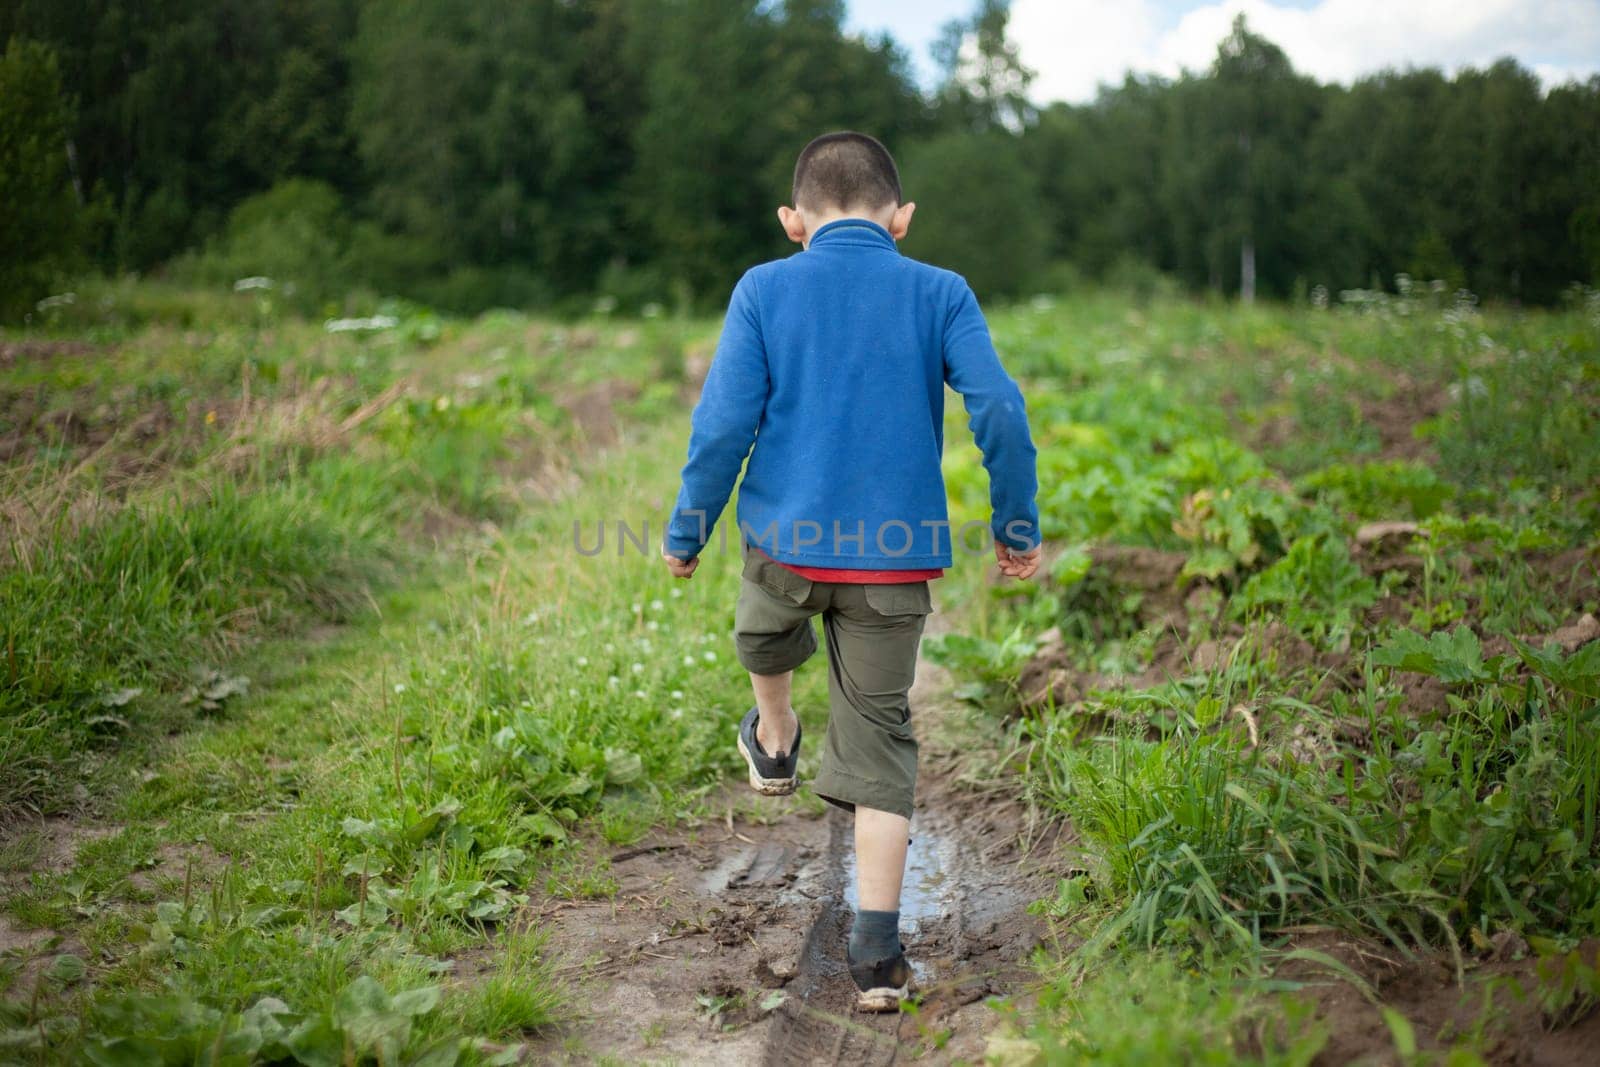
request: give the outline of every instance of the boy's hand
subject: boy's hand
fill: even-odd
[[[1020,580],[1030,579],[1036,572],[1042,559],[1042,544],[1026,552],[1016,550],[997,540],[993,545],[1000,570],[1003,575]]]
[[[662,558],[672,575],[677,578],[690,579],[698,566],[699,560],[698,556],[685,560],[663,553]]]

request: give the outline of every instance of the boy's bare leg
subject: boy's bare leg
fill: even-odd
[[[759,715],[756,731],[756,738],[762,750],[775,758],[788,753],[797,732],[797,719],[791,705],[792,671],[777,675],[750,675]]]
[[[863,1011],[878,1012],[898,1010],[906,994],[912,976],[900,937],[899,901],[909,841],[909,820],[901,815],[857,805],[855,815],[855,833],[859,903],[851,929],[846,953],[852,976],[858,987],[857,1008]]]
[[[857,858],[858,892],[859,908],[865,911],[898,912],[909,839],[910,820],[898,814],[858,806],[855,812],[855,842]]]

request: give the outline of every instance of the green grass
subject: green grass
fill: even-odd
[[[139,998],[154,985],[198,1011],[195,1040],[240,1026],[250,1004],[269,989],[301,1025],[339,1024],[340,999],[357,973],[373,976],[389,992],[442,984],[438,1004],[416,1020],[404,1047],[420,1051],[431,1035],[513,1042],[560,1011],[560,991],[539,962],[537,932],[508,942],[496,932],[546,880],[604,891],[604,878],[566,868],[565,844],[594,822],[619,836],[687,812],[732,765],[729,747],[712,742],[734,724],[746,698],[724,632],[737,570],[731,559],[711,560],[694,582],[673,585],[652,557],[630,554],[593,568],[569,550],[572,522],[602,513],[648,514],[675,473],[679,430],[673,427],[590,473],[581,492],[553,502],[497,537],[469,544],[463,563],[435,569],[438,585],[394,593],[325,643],[277,644],[239,665],[261,683],[159,751],[148,774],[109,812],[126,830],[83,849],[76,870],[35,878],[11,902],[13,915],[60,925],[140,904],[133,934],[105,931],[115,963],[91,968],[96,1008],[83,1031],[66,1021],[60,1040],[85,1052],[130,1029],[175,1026],[176,1004],[152,1007]],[[456,968],[493,940],[495,973],[457,980]],[[143,893],[131,881],[151,859],[165,854],[166,880]]]
[[[558,326],[503,314],[398,339],[330,337],[292,320],[240,327],[201,317],[215,332],[185,347],[163,326],[100,325],[93,336],[122,348],[27,363],[7,383],[3,409],[31,446],[4,474],[22,508],[7,512],[12,561],[0,574],[7,601],[3,805],[63,811],[84,783],[111,834],[81,843],[71,870],[41,869],[6,886],[10,921],[64,931],[82,973],[5,1004],[8,1055],[186,1063],[210,1050],[261,1057],[363,1054],[481,1058],[562,1016],[563,990],[542,959],[539,931],[509,929],[529,892],[609,893],[609,878],[568,846],[584,833],[622,840],[693,809],[730,763],[726,746],[709,743],[745,706],[724,633],[735,573],[728,560],[673,588],[651,553],[587,560],[570,547],[574,522],[659,520],[682,449],[682,427],[652,428],[683,410],[675,382],[616,389],[606,383],[682,369],[682,348],[706,327],[682,323]],[[613,421],[578,421],[585,390],[612,389]],[[20,834],[7,849],[22,867],[41,859],[38,838]],[[119,427],[144,416],[165,430],[152,441]],[[592,435],[628,437],[612,457],[595,452]]]
[[[715,326],[666,320],[556,324],[499,312],[463,323],[396,306],[397,327],[370,337],[327,333],[251,296],[191,298],[161,285],[111,285],[63,311],[28,342],[94,344],[24,358],[0,384],[0,436],[23,443],[0,473],[7,554],[0,566],[0,812],[93,812],[110,833],[81,842],[71,869],[52,869],[43,833],[8,835],[4,911],[14,925],[60,931],[36,994],[15,995],[24,960],[0,960],[0,1039],[9,1058],[188,1063],[214,1056],[485,1062],[570,1010],[539,933],[518,923],[529,894],[608,895],[615,884],[576,842],[628,842],[690,812],[735,766],[723,737],[749,699],[728,643],[737,561],[711,554],[692,583],[671,583],[651,552],[617,551],[616,519],[659,535],[685,442],[683,382]],[[1548,631],[1582,609],[1544,559],[1600,535],[1599,326],[1575,313],[1529,315],[1389,300],[1351,309],[1238,308],[1088,295],[994,314],[996,340],[1028,387],[1046,534],[1061,549],[1047,582],[992,587],[979,560],[961,558],[941,592],[966,631],[936,642],[1032,803],[1074,823],[1089,861],[1044,904],[1063,948],[1042,960],[1040,1005],[1011,1021],[1018,1047],[1049,1062],[1306,1062],[1322,1044],[1313,1004],[1271,978],[1307,923],[1464,960],[1509,930],[1550,961],[1599,928],[1600,644],[1570,657],[1493,639]],[[1155,549],[1183,560],[1183,622],[1169,632],[1151,623],[1151,590],[1119,585],[1091,562],[1097,542]],[[1017,709],[1017,674],[1054,629],[1064,662],[1101,683],[1078,704]],[[987,489],[953,404],[947,469],[955,522],[986,518]],[[1403,570],[1374,574],[1352,538],[1361,522],[1415,521]],[[1576,1016],[1593,972],[1545,989]],[[1445,697],[1420,715],[1403,687],[1428,674]],[[601,519],[609,524],[606,552],[580,556],[572,538]]]
[[[49,775],[71,752],[128,728],[130,709],[145,687],[167,689],[170,700],[188,671],[226,659],[229,649],[249,633],[281,631],[289,619],[339,622],[365,606],[364,595],[387,554],[380,524],[396,520],[394,503],[379,492],[342,491],[335,471],[325,464],[310,478],[291,476],[275,486],[251,493],[226,482],[187,503],[169,496],[124,508],[90,528],[53,539],[0,576],[0,595],[9,607],[0,633],[9,663],[0,701],[7,739],[20,750],[8,759],[0,787],[0,807],[49,802]]]
[[[188,716],[179,699],[195,680],[253,641],[313,625],[344,622],[370,607],[370,591],[429,564],[417,551],[433,531],[453,537],[483,522],[507,522],[565,481],[596,428],[577,420],[585,391],[653,373],[706,327],[688,323],[558,326],[500,313],[470,324],[442,323],[414,311],[391,333],[363,340],[258,311],[206,320],[210,333],[109,325],[88,330],[104,350],[41,355],[12,367],[0,392],[0,433],[11,432],[23,447],[0,475],[7,504],[0,512],[0,601],[0,813],[65,810],[88,755],[133,733],[170,729]],[[619,391],[614,416],[619,425],[652,423],[676,408],[675,385]],[[30,344],[78,344],[82,334],[59,324]]]
[[[1228,977],[1226,966],[1207,969],[1185,967],[1168,954],[1124,958],[1100,971],[1092,982],[1082,984],[1069,974],[1048,983],[1031,1018],[1017,1021],[989,1042],[989,1051],[1003,1063],[1135,1065],[1161,1063],[1212,1065],[1250,1064],[1265,1067],[1301,1067],[1310,1063],[1327,1042],[1327,1027],[1312,1020],[1308,1004],[1273,997],[1266,982]]]
[[[997,318],[994,333],[1011,366],[1030,376],[1029,405],[1040,445],[1042,526],[1062,551],[1035,589],[970,587],[969,631],[934,643],[979,706],[1013,716],[1021,696],[1014,679],[1042,643],[1097,685],[1079,701],[1031,706],[1010,726],[1023,786],[1042,809],[1066,816],[1081,837],[1087,871],[1065,879],[1049,907],[1069,944],[1070,980],[1020,1031],[1050,1062],[1204,1060],[1200,1047],[1252,1062],[1302,1062],[1306,1051],[1260,1038],[1248,1051],[1227,1043],[1286,1007],[1229,991],[1295,949],[1295,930],[1330,928],[1389,943],[1400,954],[1442,952],[1464,970],[1498,936],[1528,936],[1545,956],[1600,932],[1600,845],[1593,832],[1600,792],[1600,644],[1570,656],[1505,641],[1547,632],[1600,605],[1540,559],[1600,542],[1600,324],[1576,314],[1535,315],[1397,300],[1327,311],[1182,305],[1131,310],[1115,296],[1093,296]],[[1180,622],[1165,630],[1144,607],[1153,590],[1122,584],[1094,565],[1087,546],[1107,543],[1155,549],[1182,560]],[[1402,570],[1375,571],[1354,536],[1360,522],[1410,520],[1418,529],[1392,547],[1412,559]],[[987,490],[973,452],[956,448],[945,462],[959,521],[984,515]],[[1195,975],[1159,971],[1163,993],[1140,992],[1149,951],[1175,954]],[[1085,1025],[1126,995],[1139,999],[1141,1019]],[[1437,679],[1437,707],[1413,707],[1410,686],[1422,674]],[[1141,673],[1155,661],[1165,681],[1153,685]],[[1499,635],[1498,655],[1478,647]]]
[[[1562,937],[1592,936],[1600,917],[1600,866],[1595,860],[1594,811],[1600,788],[1600,713],[1591,702],[1543,684],[1528,687],[1525,702],[1509,703],[1500,692],[1482,691],[1461,713],[1436,724],[1420,724],[1386,700],[1387,712],[1370,707],[1365,746],[1330,744],[1321,759],[1307,759],[1290,745],[1256,746],[1238,717],[1221,718],[1222,709],[1245,707],[1261,720],[1316,721],[1316,710],[1288,699],[1237,704],[1204,693],[1206,685],[1171,692],[1161,708],[1179,704],[1180,725],[1152,740],[1129,728],[1083,746],[1050,720],[1036,726],[1029,766],[1040,801],[1065,813],[1091,848],[1091,881],[1113,905],[1087,947],[1199,943],[1247,954],[1277,943],[1276,930],[1321,923],[1388,939],[1398,948],[1488,939],[1502,928]]]

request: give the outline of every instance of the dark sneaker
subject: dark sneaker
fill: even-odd
[[[738,735],[738,748],[748,765],[750,786],[759,793],[772,796],[793,794],[797,786],[797,766],[801,735],[798,720],[796,724],[796,734],[788,752],[780,758],[769,756],[762,748],[756,736],[759,709],[752,707],[741,722]]]
[[[897,1012],[910,991],[912,973],[902,945],[899,953],[892,958],[872,961],[856,962],[847,955],[850,973],[858,989],[857,1010],[872,1013]]]

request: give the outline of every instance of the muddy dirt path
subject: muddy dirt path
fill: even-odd
[[[618,893],[606,902],[551,902],[531,919],[551,934],[551,949],[579,989],[581,1021],[544,1038],[535,1059],[741,1065],[888,1064],[915,1058],[924,1063],[981,1062],[986,1036],[1001,1018],[985,998],[1027,993],[1026,959],[1045,930],[1025,909],[1054,886],[1049,836],[1029,835],[1021,806],[998,791],[987,794],[956,782],[955,756],[928,743],[940,717],[950,709],[949,678],[924,659],[910,700],[924,756],[902,910],[906,941],[923,997],[919,1012],[897,1016],[857,1015],[843,953],[855,900],[851,818],[807,796],[771,801],[728,787],[726,818],[690,831],[661,834],[610,855]]]

